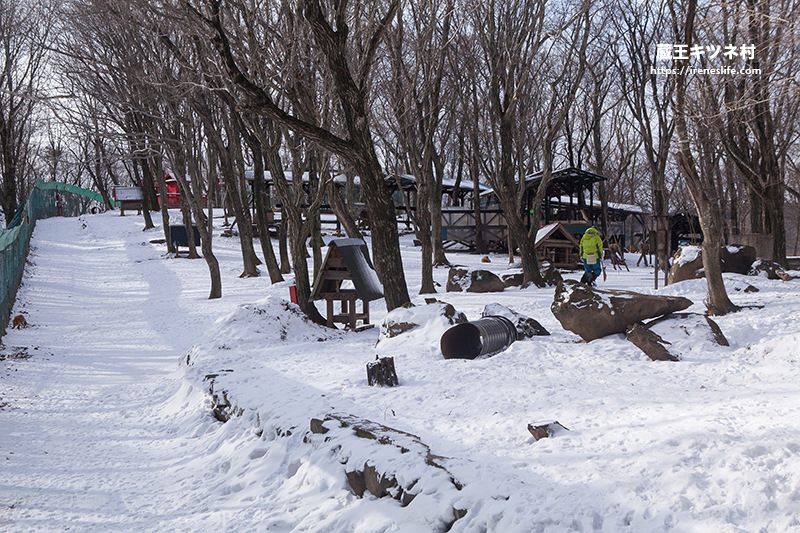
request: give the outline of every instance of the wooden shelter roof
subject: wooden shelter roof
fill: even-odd
[[[365,302],[379,299],[383,297],[382,287],[369,257],[369,253],[365,241],[358,239],[335,239],[330,242],[321,268],[316,277],[311,294],[311,300],[323,299],[325,294],[341,292],[342,281],[351,280],[355,288],[358,298]]]
[[[604,181],[608,179],[600,175],[573,167],[566,167],[552,172],[550,184],[556,184],[565,187],[573,186],[574,187],[587,187],[599,181]],[[542,177],[543,172],[539,172],[525,176],[526,188],[538,187]]]

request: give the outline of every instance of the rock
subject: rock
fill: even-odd
[[[327,444],[340,451],[348,483],[355,494],[360,498],[370,494],[378,498],[389,497],[399,501],[402,506],[407,506],[418,497],[429,501],[443,496],[457,494],[463,487],[444,466],[445,458],[433,454],[428,446],[415,435],[350,415],[330,414],[318,423],[326,422],[333,431],[324,437]],[[380,461],[376,463],[371,459],[364,460],[365,456],[379,457]],[[341,431],[348,427],[353,433]],[[355,444],[353,436],[360,441]],[[436,486],[436,492],[430,489]]]
[[[722,265],[722,271],[729,273],[736,273],[744,275],[748,274],[752,265],[757,259],[755,248],[751,246],[739,245],[730,245],[728,246],[723,246],[720,251],[720,257]]]
[[[326,434],[329,430],[323,425],[325,421],[316,418],[312,418],[310,422],[310,429],[312,433],[319,434]]]
[[[545,262],[545,266],[540,271],[540,273],[547,286],[555,286],[563,279],[560,271],[551,264]],[[500,276],[506,287],[521,287],[523,283],[523,272],[515,272],[511,273],[503,274]]]
[[[520,271],[516,273],[511,273],[503,274],[500,276],[506,288],[511,287],[521,287],[523,280],[523,275]]]
[[[708,316],[703,316],[711,329],[714,341],[719,345],[728,347],[730,346],[729,342],[716,322]]]
[[[779,280],[788,281],[792,279],[779,264],[768,260],[759,259],[753,262],[747,274],[751,276],[757,276],[766,277],[771,280]]]
[[[416,328],[419,324],[408,322],[395,322],[391,323],[387,323],[385,329],[382,324],[381,335],[388,338],[392,338],[402,334]]]
[[[468,322],[464,313],[458,311],[450,304],[434,300],[433,303],[423,306],[404,306],[395,309],[386,315],[380,326],[380,339],[393,338],[435,321],[443,322],[446,326]]]
[[[473,293],[500,292],[504,290],[505,286],[503,282],[498,276],[491,272],[486,270],[469,270],[455,267],[450,269],[446,288],[447,292],[460,292],[464,291]]]
[[[458,312],[453,305],[443,302],[435,302],[443,307],[441,311],[441,315],[448,319],[449,323],[452,324],[467,322],[468,321],[466,315],[462,312]],[[432,303],[427,305],[433,305]]]
[[[672,262],[668,277],[668,285],[691,279],[695,279],[704,277],[704,269],[702,261],[701,248],[698,246],[683,246],[673,255]]]
[[[669,352],[684,360],[688,358],[706,358],[720,347],[728,347],[729,343],[718,324],[706,315],[694,313],[673,313],[648,322],[644,326],[670,345]]]
[[[457,267],[453,267],[449,270],[446,288],[446,292],[461,292],[464,290],[464,286],[468,281],[469,270],[464,268]]]
[[[698,246],[683,246],[674,254],[668,278],[668,285],[689,279],[695,279],[704,277],[704,270],[702,262],[702,249]],[[723,246],[720,250],[720,260],[723,273],[751,274],[756,259],[756,251],[754,247],[742,245]],[[777,277],[769,279],[783,279]]]
[[[547,267],[541,270],[541,274],[544,280],[548,286],[557,286],[559,282],[563,281],[563,278],[559,270],[553,265],[549,264]]]
[[[564,328],[577,334],[587,342],[613,333],[625,333],[628,327],[638,322],[685,309],[692,305],[691,301],[682,297],[648,295],[627,291],[594,289],[573,280],[565,280],[557,286],[551,310]]]
[[[350,472],[346,472],[346,477],[349,484],[354,493],[360,498],[363,498],[364,494],[367,490],[366,482],[364,473],[356,470]]]
[[[546,438],[552,437],[563,431],[568,431],[568,429],[556,421],[549,421],[547,422],[535,422],[528,424],[527,428],[536,441]]]
[[[629,341],[639,348],[653,361],[679,361],[678,357],[670,352],[667,346],[671,344],[660,337],[660,336],[649,329],[641,323],[637,323],[632,325],[627,329],[626,336]]]
[[[539,323],[534,319],[518,313],[502,305],[496,303],[486,305],[481,314],[482,317],[493,316],[503,316],[513,323],[517,331],[517,340],[521,340],[527,338],[531,338],[535,336],[546,336],[551,334]]]
[[[381,498],[385,496],[391,496],[397,492],[398,484],[395,476],[386,476],[377,471],[374,465],[365,462],[363,473],[366,490],[376,497]]]

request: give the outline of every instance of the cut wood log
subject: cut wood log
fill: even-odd
[[[399,384],[397,375],[395,370],[393,358],[389,357],[378,359],[376,355],[376,360],[367,364],[367,374],[369,387],[377,385],[389,387],[397,386]]]

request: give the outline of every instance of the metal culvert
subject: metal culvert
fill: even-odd
[[[474,359],[482,355],[491,355],[507,349],[517,338],[517,331],[513,323],[507,318],[500,316],[487,316],[473,322],[458,324],[447,330],[442,336],[440,342],[440,347],[445,359]]]

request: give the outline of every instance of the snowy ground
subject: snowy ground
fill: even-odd
[[[800,532],[800,334],[795,323],[800,309],[800,284],[726,274],[726,284],[736,304],[755,306],[717,320],[732,346],[726,349],[689,336],[680,345],[682,362],[654,363],[619,335],[586,343],[561,328],[549,310],[554,289],[508,290],[488,296],[439,292],[438,296],[475,320],[485,304],[497,302],[540,321],[553,335],[519,342],[492,358],[444,361],[437,345],[444,328],[439,322],[378,344],[378,330],[332,332],[306,324],[285,308],[290,282],[270,286],[268,277],[242,279],[237,241],[218,237],[215,244],[222,267],[224,298],[209,302],[206,263],[166,257],[163,246],[149,244],[161,231],[142,232],[141,218],[108,214],[73,219],[50,219],[37,224],[30,260],[14,313],[24,313],[31,327],[6,333],[0,366],[0,531],[113,531],[264,531],[409,532],[444,531],[453,520],[453,508],[467,510],[451,531]],[[459,491],[443,476],[394,453],[338,430],[325,435],[308,435],[309,421],[334,413],[352,415],[419,436],[461,486]],[[392,498],[355,497],[344,473],[365,462],[418,482],[419,496],[405,508]],[[401,385],[395,388],[367,387],[365,365],[377,356],[394,356]],[[632,267],[630,272],[610,271],[604,287],[653,292],[652,270]],[[211,415],[210,383],[243,412],[223,425]],[[696,303],[689,311],[702,312],[705,282],[687,281],[658,292],[688,297]],[[526,428],[529,422],[556,419],[570,430],[536,443]],[[476,255],[449,254],[451,262],[506,272],[506,258],[495,255],[487,266]],[[419,290],[419,251],[403,238],[411,294]],[[381,302],[373,302],[373,323],[386,315]],[[440,269],[435,278],[444,287],[448,271]],[[761,292],[744,293],[748,283]]]

